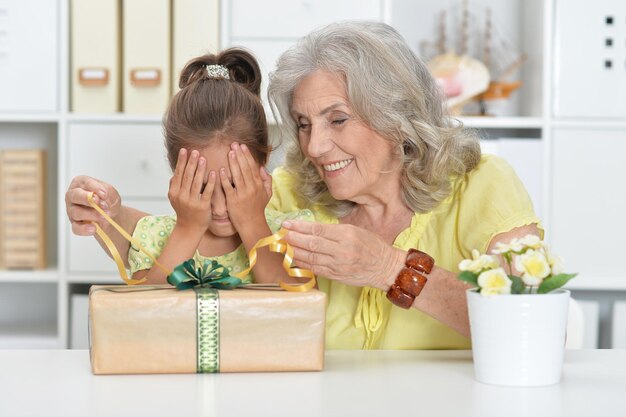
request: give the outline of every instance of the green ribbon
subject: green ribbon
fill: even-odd
[[[219,313],[219,295],[217,290],[231,290],[243,284],[241,279],[231,276],[227,268],[214,260],[206,260],[201,264],[193,259],[189,259],[175,267],[171,274],[167,278],[167,282],[180,290],[194,289],[196,293],[197,313],[197,373],[214,373],[219,372],[219,350],[220,346]]]
[[[215,373],[219,372],[220,333],[219,322],[219,295],[217,290],[213,288],[201,287],[195,288],[197,308],[197,373]]]
[[[242,285],[242,280],[238,278],[231,276],[227,268],[214,260],[205,260],[202,264],[196,263],[194,259],[190,259],[175,267],[171,274],[167,278],[167,282],[175,287],[179,290],[185,290],[197,287],[230,290]]]

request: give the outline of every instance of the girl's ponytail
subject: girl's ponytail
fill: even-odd
[[[228,68],[231,80],[243,85],[245,88],[257,96],[260,96],[261,76],[261,71],[256,60],[248,51],[237,48],[232,48],[222,51],[217,57],[216,63]]]
[[[217,64],[217,57],[211,54],[207,54],[193,59],[187,63],[181,72],[179,83],[179,88],[182,89],[197,81],[202,80],[208,77],[206,70],[206,66],[209,65]]]
[[[255,58],[248,51],[238,48],[230,48],[217,55],[210,54],[204,55],[189,61],[180,74],[179,88],[183,89],[194,82],[220,78],[211,76],[206,70],[207,66],[214,65],[221,65],[228,72],[230,80],[240,84],[258,97],[260,96],[261,76],[261,70]]]

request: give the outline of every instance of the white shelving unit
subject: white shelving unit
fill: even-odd
[[[40,3],[54,3],[56,12],[45,16],[53,21],[57,60],[51,69],[56,80],[54,107],[46,110],[11,109],[2,105],[4,93],[0,81],[0,147],[37,147],[48,149],[49,175],[48,238],[49,268],[43,271],[0,271],[0,348],[12,347],[29,348],[69,347],[72,295],[85,293],[89,285],[120,282],[113,265],[93,240],[73,236],[65,215],[64,193],[73,175],[85,174],[100,178],[119,187],[125,203],[152,212],[169,212],[165,184],[159,175],[169,176],[161,149],[161,115],[99,114],[75,114],[70,111],[69,0],[0,0],[0,31],[8,10],[18,3],[34,9]],[[466,117],[461,119],[465,125],[479,129],[487,139],[524,138],[542,141],[542,154],[528,164],[542,163],[543,167],[542,211],[547,238],[555,251],[566,258],[567,269],[582,272],[568,287],[590,300],[595,293],[617,292],[618,296],[626,297],[626,280],[618,253],[626,223],[619,218],[614,229],[595,202],[598,198],[604,206],[612,202],[611,212],[626,212],[626,197],[616,187],[626,176],[618,157],[604,158],[613,149],[626,153],[626,114],[616,117],[561,117],[554,110],[558,95],[556,87],[562,68],[557,61],[564,55],[559,35],[560,13],[572,13],[566,7],[576,8],[582,0],[563,1],[559,0],[477,0],[469,2],[472,7],[491,6],[494,20],[505,27],[513,42],[529,55],[520,75],[524,84],[498,117]],[[247,46],[257,54],[266,73],[270,71],[277,55],[310,29],[331,21],[354,17],[383,20],[395,26],[416,50],[421,40],[435,38],[439,11],[460,6],[459,0],[394,0],[295,2],[275,0],[261,4],[253,0],[223,0],[220,4],[220,41],[222,47],[237,45]],[[143,153],[120,152],[120,138],[132,129],[137,140],[154,141],[153,152],[146,157]],[[601,0],[597,11],[589,12],[589,19],[600,18],[623,6],[619,0]],[[573,174],[577,168],[590,175],[586,190],[577,190]],[[593,228],[593,219],[581,221],[576,217],[593,215],[597,209],[601,227]],[[568,133],[586,131],[593,141],[587,144]],[[606,247],[615,259],[598,259]],[[626,75],[625,59],[613,69]],[[626,12],[617,10],[621,26],[626,22]],[[89,152],[88,140],[98,145],[97,153]],[[615,45],[625,51],[626,34]],[[583,256],[594,245],[592,260]],[[275,13],[284,10],[284,19],[277,19]],[[13,47],[21,40],[6,38]],[[0,42],[0,65],[5,56]],[[566,70],[577,74],[575,66]],[[578,194],[580,203],[573,205]]]

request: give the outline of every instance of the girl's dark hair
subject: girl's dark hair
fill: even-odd
[[[209,54],[190,60],[181,73],[179,84],[180,90],[172,99],[163,120],[166,150],[170,166],[174,171],[180,149],[184,147],[191,148],[203,148],[214,138],[231,138],[247,146],[257,161],[262,165],[266,163],[271,147],[268,143],[268,133],[266,117],[260,98],[261,72],[258,63],[252,54],[245,50],[237,48],[229,48],[216,55]],[[228,70],[230,80],[220,77],[208,76],[207,65],[221,65]]]

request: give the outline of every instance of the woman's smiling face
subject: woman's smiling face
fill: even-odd
[[[304,78],[294,90],[291,114],[297,126],[300,147],[306,158],[311,161],[328,187],[330,194],[337,200],[347,200],[359,203],[363,202],[362,197],[379,194],[392,184],[397,188],[399,181],[400,158],[394,151],[394,145],[356,117],[348,99],[345,83],[341,77],[335,73],[319,70]]]

